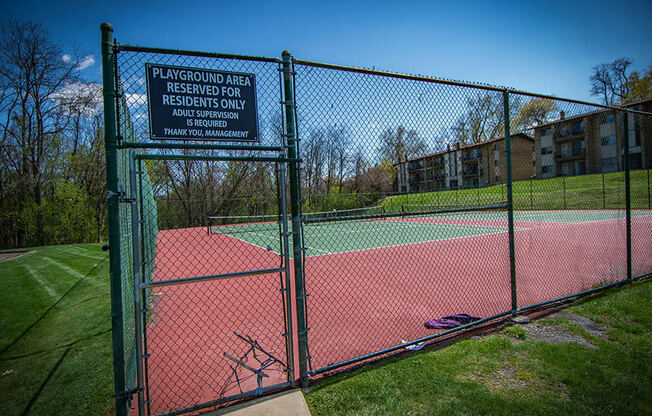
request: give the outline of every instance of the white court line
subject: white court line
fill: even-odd
[[[253,246],[261,249],[268,252],[273,252],[278,255],[280,256],[280,254],[272,250],[267,250],[269,249],[265,248],[253,243],[234,236],[231,234],[224,233],[218,232],[212,232],[215,233],[220,234],[224,236],[232,238],[242,242]]]
[[[266,251],[275,253],[276,255],[280,256],[282,255],[274,250],[269,250],[258,245],[226,233],[219,233],[221,234],[251,245],[259,248]],[[281,241],[275,237],[267,235],[257,233],[253,232],[246,232],[248,233],[257,235],[274,240],[276,244]],[[335,254],[334,253],[324,250],[319,249],[309,246],[304,245],[305,248],[327,253],[323,255],[331,254]]]
[[[508,229],[503,231],[491,232],[483,234],[470,235],[468,236],[454,237],[437,240],[432,240],[416,242],[382,246],[378,247],[367,248],[331,253],[337,255],[337,254],[350,253],[383,249],[395,247],[409,246],[430,243],[436,243],[442,241],[454,240],[459,239],[480,237],[490,235],[495,235],[504,233],[508,233]],[[327,254],[322,255],[318,255],[310,256],[310,258],[326,256]],[[515,231],[522,231],[528,229],[515,229]]]

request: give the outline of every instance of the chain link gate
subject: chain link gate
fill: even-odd
[[[292,174],[297,175],[294,141],[286,135],[285,121],[293,107],[284,105],[282,82],[283,70],[280,59],[134,47],[114,42],[110,25],[102,25],[103,62],[112,285],[112,310],[117,413],[146,415],[179,414],[223,405],[294,385],[293,288],[289,237],[293,235],[287,218],[287,182],[293,187]],[[150,142],[145,78],[145,64],[173,65],[254,74],[258,108],[258,143],[193,143],[180,141]]]

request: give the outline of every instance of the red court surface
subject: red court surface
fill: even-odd
[[[453,313],[469,313],[483,318],[511,310],[508,233],[490,234],[308,257],[305,261],[309,350],[313,370],[438,332],[424,327],[425,320]],[[232,370],[233,362],[224,357],[224,352],[236,356],[246,353],[248,346],[234,335],[233,331],[249,336],[276,357],[285,360],[284,321],[280,275],[270,274],[156,288],[150,292],[150,315],[147,328],[149,398],[151,414],[183,408],[256,388],[256,380],[249,371],[239,368],[238,374],[247,377],[239,388]],[[626,253],[625,218],[582,223],[516,222],[515,244],[518,304],[524,306],[585,290],[598,285],[623,279],[626,275]],[[280,266],[280,259],[276,253],[225,235],[207,235],[205,228],[159,231],[154,281]],[[632,217],[633,275],[652,271],[652,215]],[[418,221],[500,226],[506,226],[503,220],[405,218],[396,221]],[[287,380],[280,364],[273,363],[265,372],[264,387]],[[255,368],[259,364],[249,354],[247,364]]]

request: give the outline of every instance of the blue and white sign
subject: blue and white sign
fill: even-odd
[[[258,141],[258,126],[255,75],[251,74],[197,68],[181,67],[146,63],[146,72],[150,135],[151,139],[166,140],[173,139],[207,141]]]

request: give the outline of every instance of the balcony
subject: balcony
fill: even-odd
[[[463,171],[463,175],[466,176],[476,176],[484,174],[482,168],[478,169],[479,168],[471,168],[467,169],[464,169]]]
[[[420,160],[416,161],[412,161],[408,163],[408,170],[419,170],[424,169],[424,164],[423,160]]]
[[[554,133],[554,138],[557,140],[564,140],[574,138],[579,135],[583,135],[585,131],[583,123],[578,124],[574,124],[569,127],[562,128]]]
[[[465,161],[476,161],[480,159],[481,157],[481,152],[476,150],[472,150],[474,151],[465,152],[463,155],[462,159]]]
[[[444,161],[443,157],[439,156],[437,157],[431,158],[427,160],[427,167],[433,167],[444,166]]]

